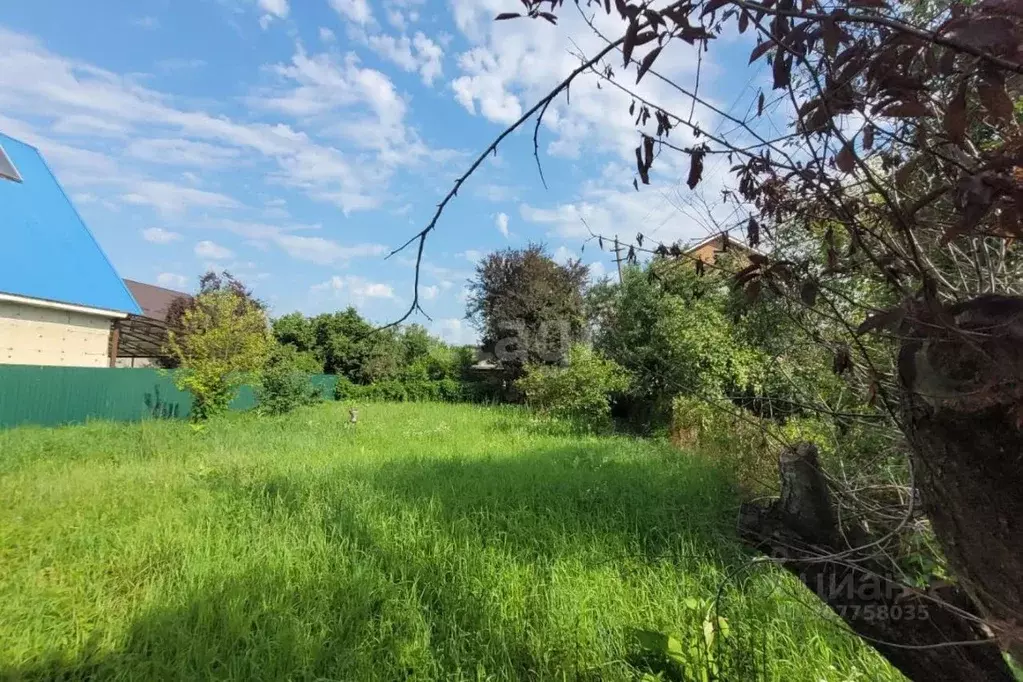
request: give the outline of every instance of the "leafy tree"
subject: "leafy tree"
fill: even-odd
[[[645,267],[631,266],[624,270],[622,284],[605,283],[594,288],[590,298],[590,308],[595,316],[593,334],[595,348],[637,377],[629,396],[630,418],[647,426],[664,425],[670,417],[673,397],[683,395],[719,398],[760,394],[765,378],[765,356],[753,345],[744,341],[727,308],[730,288],[725,278],[713,275],[700,277],[692,266],[657,258]]]
[[[562,265],[552,259],[543,245],[532,244],[523,249],[509,249],[489,254],[477,266],[474,278],[470,282],[467,315],[483,334],[483,347],[493,353],[517,375],[524,363],[557,363],[563,360],[571,343],[582,339],[586,327],[583,295],[589,269],[576,260]]]
[[[255,391],[260,413],[270,415],[279,415],[288,413],[299,407],[317,402],[321,399],[319,391],[311,384],[309,372],[304,368],[308,366],[308,357],[289,344],[275,344],[272,349],[265,365],[259,375],[259,380]]]
[[[317,346],[317,339],[313,321],[298,312],[293,312],[278,318],[272,322],[273,333],[278,343],[292,345],[297,351],[313,351]]]
[[[751,302],[768,292],[803,303],[806,315],[793,315],[813,341],[833,354],[833,368],[876,409],[872,416],[905,454],[901,496],[895,502],[880,485],[865,489],[838,476],[825,481],[815,449],[799,443],[783,459],[782,496],[773,506],[746,508],[741,527],[753,543],[787,558],[780,563],[811,587],[829,579],[856,587],[854,595],[822,595],[831,608],[906,675],[919,680],[1012,680],[1001,651],[1023,660],[1023,554],[1023,526],[1006,520],[1023,517],[1023,469],[1007,453],[1023,452],[1020,424],[1023,252],[1023,181],[1020,133],[1023,15],[1016,0],[893,3],[882,0],[778,0],[681,0],[658,5],[622,0],[591,5],[614,18],[588,24],[605,41],[490,144],[441,201],[431,221],[408,242],[420,255],[444,208],[473,171],[517,128],[560,107],[561,97],[584,74],[625,95],[629,125],[637,127],[635,188],[648,184],[655,165],[676,152],[688,162],[687,186],[700,187],[708,159],[727,159],[734,180],[723,194],[738,219],[719,228],[744,233],[753,247],[793,231],[813,235],[818,247],[786,258],[765,252],[733,275]],[[960,584],[929,594],[927,621],[872,617],[877,607],[924,605],[921,595],[900,590],[906,579],[887,560],[905,534],[919,528],[920,502]],[[749,61],[756,68],[768,65],[773,93],[757,91],[742,118],[719,108],[700,91],[701,57],[733,31],[756,38]],[[657,78],[692,101],[675,111],[633,89],[643,79]],[[563,2],[527,0],[499,20],[520,17],[556,24]],[[676,56],[687,51],[686,42],[701,56],[691,88],[677,82]],[[882,288],[890,302],[879,309],[848,293],[847,287]],[[679,245],[645,244],[640,234],[628,253],[645,250],[684,260]],[[691,144],[669,136],[679,125],[693,130]],[[803,401],[828,413],[829,406],[808,390]],[[898,524],[874,537],[865,528],[882,529],[894,517]],[[716,129],[704,123],[715,116],[723,123]]]
[[[572,420],[591,429],[599,429],[609,425],[612,396],[626,391],[630,384],[630,376],[623,367],[593,351],[589,346],[576,344],[569,349],[566,366],[553,366],[545,364],[526,364],[524,376],[517,380],[517,386],[525,395],[528,404],[543,412],[558,417]]]
[[[262,306],[233,286],[209,288],[196,296],[192,304],[182,314],[179,331],[171,331],[169,338],[169,348],[178,361],[180,368],[175,375],[175,380],[180,389],[189,391],[193,395],[192,417],[196,420],[204,420],[224,412],[240,386],[264,366],[272,344],[267,319]]]

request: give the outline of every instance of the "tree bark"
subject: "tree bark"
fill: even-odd
[[[977,622],[970,599],[955,585],[929,590],[913,590],[896,581],[889,570],[866,550],[850,554],[842,551],[866,544],[867,538],[841,536],[827,484],[819,468],[815,445],[803,443],[784,451],[779,461],[782,496],[770,506],[744,505],[739,529],[748,544],[773,556],[847,623],[852,629],[910,679],[922,682],[1010,682],[1015,679],[988,633]]]
[[[930,324],[920,324],[902,346],[899,361],[904,429],[911,446],[916,488],[955,578],[977,606],[1004,650],[1023,662],[1023,427],[1023,298],[990,295],[948,308]]]

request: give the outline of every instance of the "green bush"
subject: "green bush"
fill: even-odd
[[[778,457],[784,445],[807,441],[816,444],[824,462],[829,461],[835,451],[836,436],[834,426],[824,419],[809,417],[792,417],[783,423],[759,417],[726,401],[715,404],[706,399],[689,396],[677,396],[672,403],[671,440],[679,447],[696,450],[701,455],[720,461],[734,474],[742,489],[752,495],[767,494],[776,489],[778,480]]]
[[[523,392],[529,405],[543,413],[556,417],[570,419],[587,428],[601,428],[610,424],[610,412],[612,396],[627,390],[631,383],[629,375],[620,365],[602,356],[586,346],[578,344],[569,349],[567,366],[527,365],[525,376],[516,381],[516,387]]]
[[[341,375],[335,385],[334,397],[338,400],[357,400],[391,402],[455,402],[468,399],[462,383],[453,378],[431,379],[423,377],[417,377],[385,380],[370,384],[356,384]]]
[[[278,415],[290,412],[298,407],[315,403],[322,399],[319,390],[311,383],[310,374],[306,369],[309,365],[306,357],[292,346],[285,343],[274,348],[262,372],[255,390],[259,413],[269,415]]]
[[[168,348],[180,367],[175,376],[176,386],[191,393],[193,400],[191,416],[194,421],[201,421],[226,411],[238,388],[265,364],[272,342],[266,317],[261,305],[242,292],[229,288],[220,288],[201,293],[181,316],[180,329],[169,333]]]

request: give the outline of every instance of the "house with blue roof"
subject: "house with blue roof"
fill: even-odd
[[[52,365],[110,367],[116,355],[115,322],[142,311],[36,148],[0,133],[0,364]]]

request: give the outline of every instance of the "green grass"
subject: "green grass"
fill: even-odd
[[[275,420],[240,414],[198,430],[181,422],[99,423],[58,429],[22,428],[0,433],[0,678],[180,680],[633,679],[660,671],[666,679],[702,680],[715,666],[727,680],[900,680],[880,658],[804,602],[810,599],[775,569],[742,570],[747,559],[733,533],[736,502],[727,479],[702,461],[648,440],[561,435],[539,426],[517,409],[438,405],[363,405],[357,428],[347,428],[344,406],[330,403]],[[641,648],[634,629],[677,633],[684,669]],[[707,648],[703,624],[715,603],[730,632]]]

